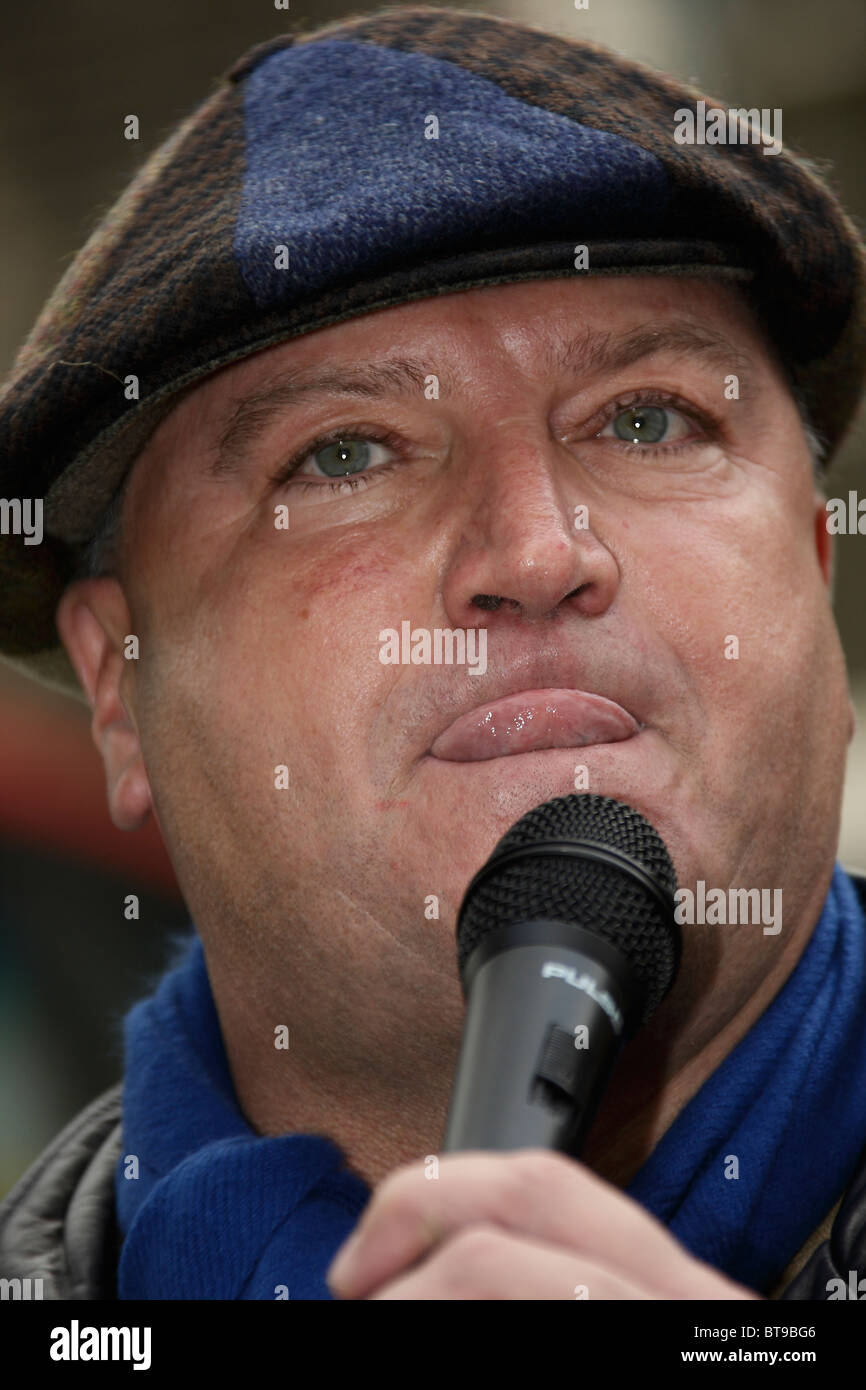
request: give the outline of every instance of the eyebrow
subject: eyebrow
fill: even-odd
[[[416,359],[398,358],[341,369],[308,369],[280,377],[235,402],[233,411],[219,438],[216,457],[209,471],[211,476],[220,477],[237,471],[248,448],[277,416],[292,407],[320,396],[335,394],[370,399],[397,396],[417,398],[431,372],[430,364]],[[444,389],[440,380],[440,395],[450,394],[446,380]]]
[[[672,356],[693,356],[725,372],[739,374],[753,371],[755,364],[752,357],[719,332],[687,319],[670,320],[662,328],[642,326],[620,335],[589,329],[553,345],[544,355],[548,370],[604,373],[620,370],[648,356],[664,352]]]
[[[238,472],[250,447],[274,420],[290,408],[319,397],[336,395],[376,400],[391,396],[417,398],[431,373],[431,362],[412,358],[394,358],[342,368],[309,368],[283,374],[233,402],[233,409],[218,438],[215,456],[208,470],[211,477],[218,478]],[[671,356],[696,358],[726,373],[738,375],[740,399],[749,398],[754,390],[750,375],[755,366],[754,359],[722,334],[689,320],[672,320],[660,328],[641,326],[623,335],[589,329],[548,344],[542,356],[545,372],[600,375],[623,369],[644,358],[664,352]],[[449,377],[438,372],[440,397],[447,399],[453,392]]]

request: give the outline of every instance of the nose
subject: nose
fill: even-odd
[[[481,613],[497,612],[496,624],[551,621],[561,614],[564,605],[586,617],[602,615],[614,600],[620,580],[617,559],[593,528],[598,490],[591,489],[576,458],[553,440],[536,438],[524,428],[506,441],[498,434],[496,447],[476,452],[468,468],[461,508],[461,531],[443,581],[443,596],[450,623],[464,628],[479,625]]]

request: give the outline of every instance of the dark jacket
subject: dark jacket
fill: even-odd
[[[122,1082],[118,1082],[78,1114],[31,1166],[0,1205],[0,1278],[32,1281],[10,1290],[11,1296],[41,1297],[47,1300],[95,1300],[116,1298],[116,1272],[122,1240],[115,1215],[114,1174],[122,1148],[121,1110]],[[776,1299],[827,1300],[829,1280],[840,1279],[848,1289],[853,1270],[857,1280],[866,1279],[866,1149],[852,1181],[786,1269],[769,1296]],[[866,877],[852,875],[866,911]],[[866,1283],[860,1297],[866,1299]]]

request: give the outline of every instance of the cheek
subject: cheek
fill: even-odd
[[[731,702],[743,708],[766,699],[769,692],[786,704],[796,696],[791,683],[807,677],[816,652],[826,642],[827,602],[810,530],[794,526],[796,517],[773,515],[772,500],[761,499],[727,516],[720,506],[717,517],[672,516],[641,539],[631,557],[632,572],[640,578],[632,591],[648,623],[667,641],[709,705]],[[638,528],[632,528],[630,539],[634,545]]]
[[[409,543],[405,528],[394,519],[393,524],[334,527],[325,535],[299,537],[281,552],[279,544],[269,546],[266,566],[271,572],[269,587],[278,589],[287,619],[303,625],[303,641],[328,646],[330,634],[338,630],[346,652],[355,650],[366,633],[367,643],[374,642],[381,627],[389,623],[396,605],[408,617],[429,584],[417,547]]]
[[[368,546],[354,551],[347,547],[322,557],[293,575],[293,587],[296,593],[303,596],[304,612],[316,610],[323,605],[339,604],[340,608],[348,607],[357,610],[359,599],[373,612],[380,595],[388,593],[393,587],[394,577],[399,570],[399,560],[379,547]]]
[[[316,736],[323,754],[326,744],[338,745],[370,719],[389,684],[389,669],[379,661],[379,631],[429,610],[429,577],[425,583],[417,557],[406,544],[390,546],[360,531],[336,533],[328,539],[304,539],[291,550],[269,545],[267,557],[248,578],[241,598],[224,596],[229,618],[220,642],[240,652],[248,664],[255,664],[259,669],[258,696],[272,706],[302,716],[306,745]]]

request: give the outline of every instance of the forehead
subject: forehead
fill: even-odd
[[[773,357],[774,351],[761,332],[747,298],[736,281],[692,276],[651,275],[625,276],[598,275],[594,277],[540,280],[491,286],[439,296],[369,312],[259,352],[214,374],[193,391],[184,403],[211,404],[227,400],[278,370],[331,360],[350,361],[361,351],[368,353],[411,341],[418,355],[445,358],[460,345],[465,351],[476,341],[479,360],[504,348],[519,365],[524,355],[530,367],[532,354],[543,353],[550,341],[562,337],[564,331],[602,322],[610,327],[625,329],[636,323],[660,326],[671,319],[690,320],[699,328],[710,317],[719,328],[726,328],[733,347],[736,339],[746,339]]]

